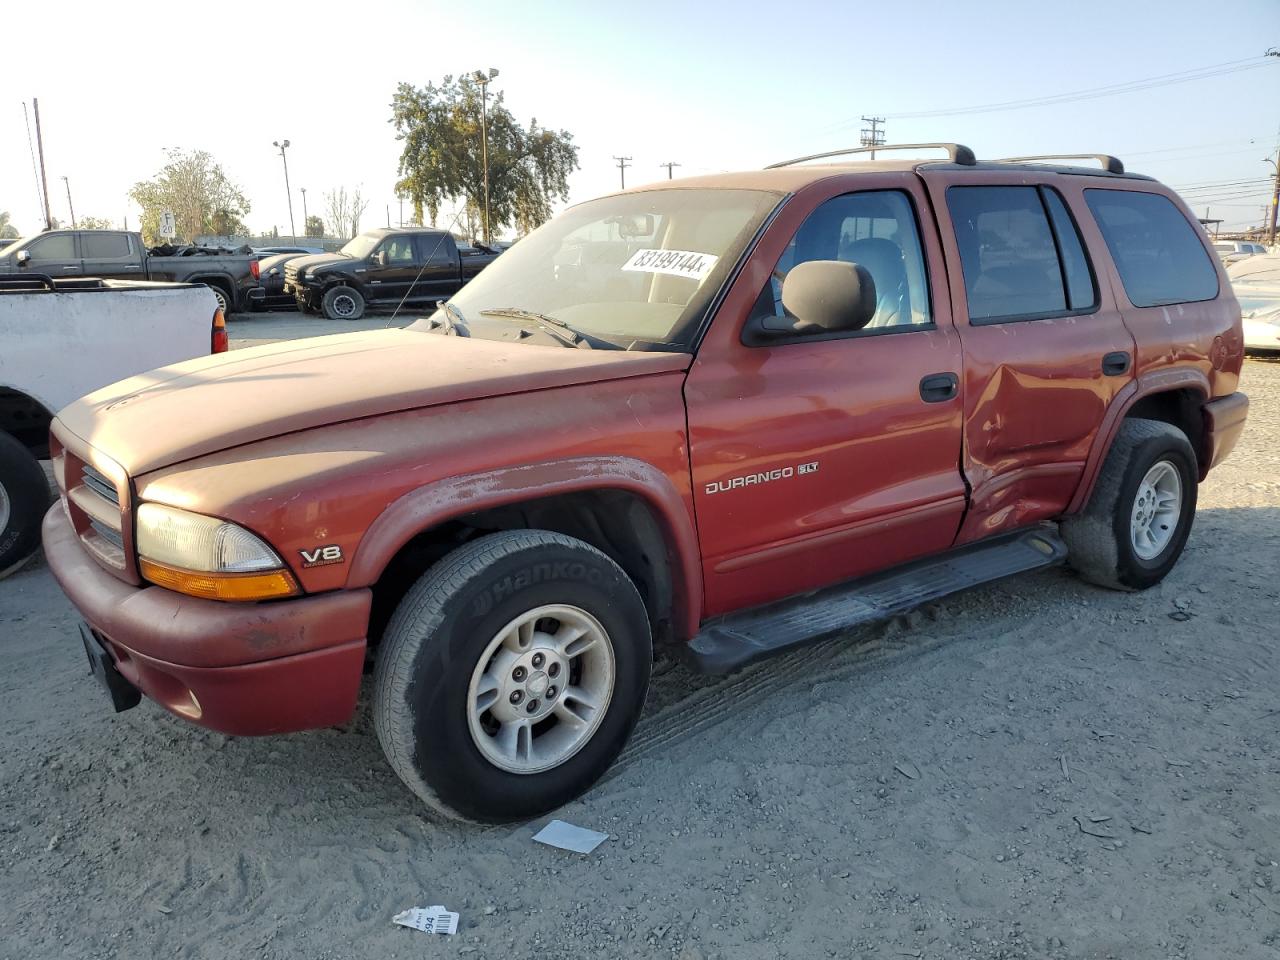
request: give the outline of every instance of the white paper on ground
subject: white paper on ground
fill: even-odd
[[[457,931],[459,913],[447,911],[442,905],[433,905],[425,908],[417,907],[406,910],[393,917],[393,923],[428,933],[454,935]]]
[[[591,853],[601,843],[608,838],[608,834],[582,828],[557,819],[549,823],[533,837],[534,841],[559,848],[583,854]]]

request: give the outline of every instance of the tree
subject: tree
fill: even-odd
[[[417,217],[422,218],[424,207],[434,222],[443,203],[459,203],[465,212],[482,220],[484,200],[484,165],[482,161],[482,90],[470,74],[455,78],[447,75],[439,86],[432,83],[421,89],[401,82],[392,101],[392,122],[403,145],[397,189],[412,200]],[[512,224],[522,234],[550,219],[552,201],[568,198],[568,175],[578,167],[578,152],[569,133],[541,128],[533,119],[525,129],[504,105],[502,93],[495,95],[487,113],[490,232]]]
[[[77,228],[84,230],[109,230],[116,229],[115,225],[107,218],[89,216],[77,218]]]
[[[325,195],[328,223],[332,227],[334,237],[341,239],[349,239],[359,233],[359,219],[368,205],[368,200],[363,198],[360,187],[356,187],[349,195],[345,187],[339,187],[329,191]]]
[[[250,205],[239,186],[232,182],[208,152],[171,149],[167,152],[168,162],[153,179],[136,183],[128,195],[142,207],[141,230],[147,243],[157,242],[160,216],[166,209],[173,212],[179,239],[189,242],[202,235],[230,236],[243,231],[242,219],[249,211]]]
[[[7,211],[0,211],[0,239],[16,239],[22,235],[11,222],[10,215]]]
[[[319,216],[310,214],[307,218],[304,229],[305,236],[309,238],[320,238],[324,236],[325,226],[323,219]]]

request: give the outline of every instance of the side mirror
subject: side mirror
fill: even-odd
[[[378,267],[386,267],[386,251],[381,251],[381,250],[373,255],[373,261]]]
[[[788,272],[782,285],[782,303],[786,310],[798,320],[793,330],[798,333],[829,333],[861,330],[871,321],[876,309],[875,283],[869,271],[859,264],[844,261],[817,260],[800,263]]]
[[[32,258],[28,250],[24,249],[17,252],[16,257],[16,261],[19,266],[26,266]]]

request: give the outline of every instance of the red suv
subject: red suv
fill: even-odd
[[[495,822],[543,813],[587,789],[617,756],[643,708],[655,642],[673,643],[696,667],[717,672],[986,581],[1065,560],[1092,582],[1129,591],[1157,584],[1176,562],[1190,533],[1199,481],[1231,450],[1245,422],[1240,309],[1201,228],[1174,192],[1104,156],[1099,169],[1036,158],[978,163],[966,147],[942,144],[948,159],[813,164],[814,156],[763,170],[646,186],[577,205],[521,241],[432,316],[405,328],[281,343],[164,368],[93,394],[62,410],[51,431],[61,498],[43,524],[50,567],[87,622],[81,632],[91,665],[120,710],[146,696],[190,721],[233,734],[281,733],[345,722],[370,664],[375,729],[393,768],[422,800],[450,815]]]

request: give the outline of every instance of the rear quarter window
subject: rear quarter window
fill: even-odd
[[[1174,203],[1166,196],[1135,191],[1087,189],[1084,194],[1114,261],[1129,300],[1134,306],[1145,307],[1210,300],[1218,296],[1219,286],[1217,272],[1196,230]]]

